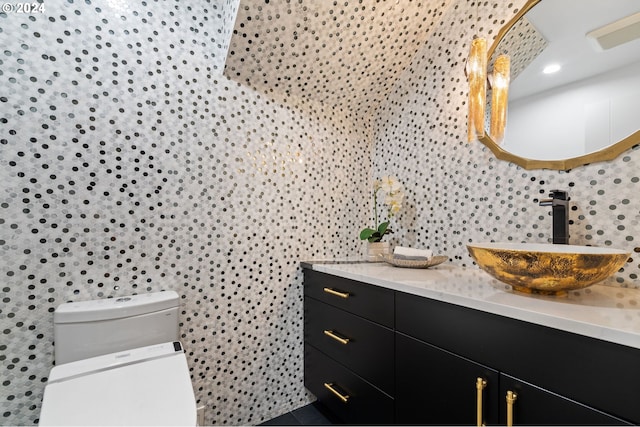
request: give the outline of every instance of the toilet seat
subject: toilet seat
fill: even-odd
[[[185,355],[179,342],[169,342],[86,359],[57,366],[52,369],[45,389],[39,425],[189,425],[196,426],[196,404]]]

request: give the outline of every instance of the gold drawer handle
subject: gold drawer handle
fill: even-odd
[[[483,418],[483,391],[487,385],[487,381],[479,377],[478,377],[476,382],[477,396],[477,426],[480,427],[485,425]]]
[[[511,391],[507,391],[506,399],[507,405],[507,425],[508,427],[512,427],[513,425],[513,407],[515,402],[517,398],[517,394]]]
[[[342,402],[347,403],[348,400],[350,396],[341,393],[334,388],[334,384],[332,383],[324,383],[324,387],[326,388],[332,393],[339,398]]]
[[[324,330],[324,334],[337,341],[341,343],[342,344],[348,344],[350,340],[348,338],[344,338],[337,335],[336,334],[334,331],[328,330]]]
[[[325,287],[323,288],[324,292],[325,292],[330,294],[336,296],[347,299],[350,295],[350,293],[337,291],[331,288]]]

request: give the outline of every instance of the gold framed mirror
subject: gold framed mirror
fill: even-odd
[[[526,169],[542,169],[565,170],[592,163],[612,160],[640,142],[640,76],[640,2],[636,0],[530,0],[499,32],[488,52],[489,69],[499,54],[508,54],[511,58],[511,82],[505,139],[499,145],[487,130],[479,140],[492,151],[496,158],[514,163]],[[541,72],[550,59],[558,55],[562,70],[551,78]],[[560,111],[551,110],[550,105],[560,105]],[[583,141],[572,137],[584,134]],[[583,100],[585,104],[577,104],[577,99]]]

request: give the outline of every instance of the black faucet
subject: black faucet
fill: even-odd
[[[569,244],[569,199],[568,192],[560,190],[552,190],[549,196],[552,198],[548,199],[540,200],[539,205],[542,206],[552,206],[552,219],[553,244]]]

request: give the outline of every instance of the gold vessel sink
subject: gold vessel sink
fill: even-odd
[[[483,244],[468,244],[467,247],[470,254],[481,268],[495,278],[510,285],[517,291],[550,295],[564,294],[566,291],[584,288],[603,280],[615,273],[627,262],[630,253],[622,250],[606,248],[585,246],[552,244],[502,243],[485,243]]]

